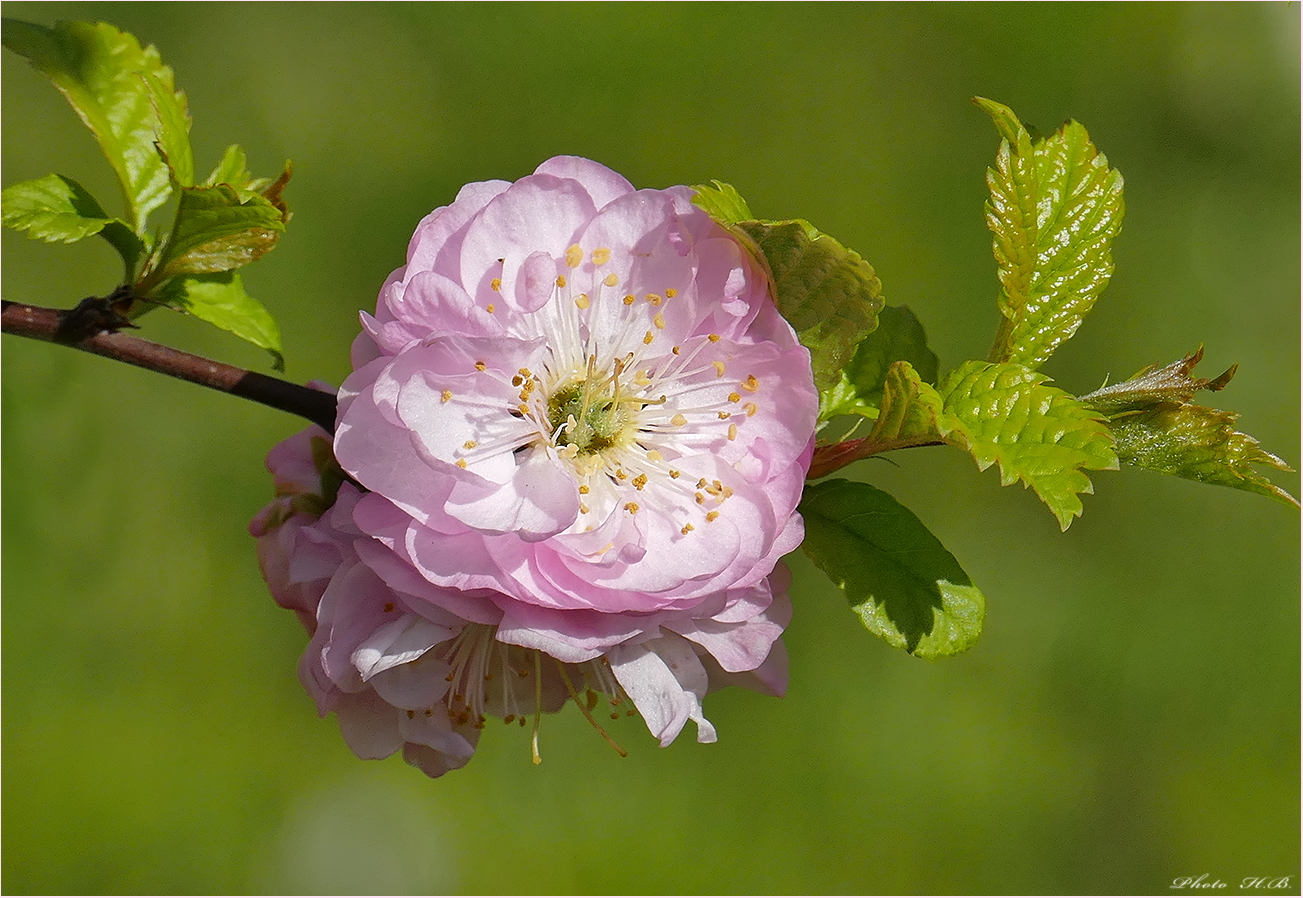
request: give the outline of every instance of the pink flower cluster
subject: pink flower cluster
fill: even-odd
[[[775,695],[786,689],[786,657],[780,637],[791,615],[780,557],[800,544],[804,529],[796,509],[812,453],[817,403],[808,354],[773,305],[765,272],[740,244],[691,202],[691,189],[637,190],[616,173],[585,159],[558,156],[517,182],[472,183],[418,225],[404,265],[388,279],[352,350],[354,371],[341,388],[335,439],[316,427],[277,445],[268,458],[279,496],[252,524],[265,577],[277,602],[300,613],[313,635],[299,672],[322,714],[335,711],[347,742],[360,757],[383,757],[398,751],[432,777],[468,762],[486,716],[522,721],[573,699],[588,716],[600,694],[616,709],[632,705],[664,746],[692,719],[702,743],[716,738],[701,709],[707,691],[732,682]]]

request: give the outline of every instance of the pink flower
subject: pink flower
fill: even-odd
[[[616,708],[630,700],[664,746],[692,719],[702,742],[716,739],[700,705],[708,690],[732,681],[778,695],[786,686],[786,657],[779,637],[791,614],[780,557],[798,545],[804,533],[796,510],[811,456],[817,405],[808,356],[772,303],[766,275],[739,243],[693,205],[689,188],[635,191],[622,177],[588,160],[558,156],[521,181],[472,184],[418,225],[404,266],[389,278],[353,349],[354,372],[342,386],[334,451],[343,469],[365,492],[345,483],[330,514],[312,523],[281,517],[302,532],[273,543],[293,572],[297,553],[337,545],[340,559],[321,593],[303,677],[323,712],[336,710],[351,747],[365,757],[398,750],[432,776],[465,763],[485,716],[517,718],[556,708],[585,691],[606,695]]]

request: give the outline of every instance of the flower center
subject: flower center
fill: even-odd
[[[633,409],[628,408],[630,400],[614,396],[594,396],[591,381],[571,383],[552,393],[548,400],[548,421],[557,434],[556,443],[559,447],[574,446],[580,455],[599,453],[616,445],[626,433],[633,420]]]

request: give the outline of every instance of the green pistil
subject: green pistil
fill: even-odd
[[[553,430],[561,428],[556,443],[562,447],[574,445],[580,454],[591,454],[613,447],[629,422],[628,413],[622,402],[610,396],[596,397],[590,396],[585,410],[585,384],[579,381],[553,393],[548,402],[548,420]],[[572,417],[574,421],[573,428],[563,427]]]

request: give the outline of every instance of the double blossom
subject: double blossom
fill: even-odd
[[[486,716],[524,722],[573,699],[590,720],[598,696],[605,695],[615,717],[632,705],[664,746],[692,719],[702,743],[716,739],[700,703],[711,688],[734,683],[778,695],[786,686],[786,657],[780,636],[791,615],[780,557],[800,544],[804,531],[796,510],[812,452],[817,403],[808,354],[775,308],[764,270],[739,243],[692,203],[692,189],[636,190],[616,173],[583,158],[557,157],[520,181],[472,183],[418,225],[404,266],[390,276],[352,349],[353,373],[342,385],[333,451],[319,428],[290,438],[268,456],[279,498],[253,521],[264,574],[277,601],[301,614],[313,635],[299,674],[322,714],[335,710],[349,745],[362,757],[382,757],[402,749],[407,760],[434,777],[468,761]]]

